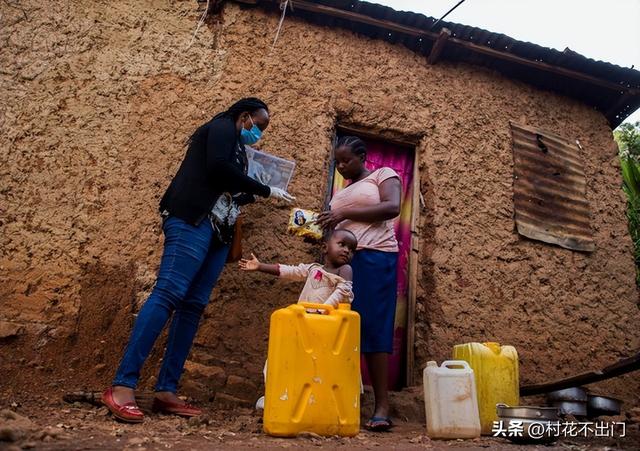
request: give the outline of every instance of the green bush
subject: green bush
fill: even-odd
[[[629,230],[634,246],[634,258],[636,266],[636,283],[640,288],[640,121],[634,124],[624,123],[614,131],[614,138],[618,144],[620,157],[623,180],[623,189],[627,196],[627,214]]]

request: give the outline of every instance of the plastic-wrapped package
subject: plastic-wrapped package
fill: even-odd
[[[310,238],[316,240],[321,240],[323,235],[322,229],[320,227],[317,223],[318,213],[308,210],[297,208],[292,208],[290,214],[288,226],[288,232],[298,236]]]
[[[245,147],[248,163],[248,175],[262,183],[282,189],[287,191],[289,183],[292,177],[295,167],[295,162],[281,158],[263,151],[259,151],[248,146]]]

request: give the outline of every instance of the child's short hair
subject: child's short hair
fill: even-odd
[[[351,235],[353,238],[357,247],[358,240],[355,234],[351,231],[347,229],[341,228],[337,228],[325,234],[324,241],[328,242],[331,237],[336,233],[339,232],[343,232]]]

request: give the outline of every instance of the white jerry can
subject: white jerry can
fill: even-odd
[[[481,429],[475,381],[473,370],[466,361],[449,360],[443,362],[439,368],[435,361],[429,361],[423,372],[424,394],[426,418],[427,435],[432,438],[452,439],[457,438],[473,438],[481,436]]]

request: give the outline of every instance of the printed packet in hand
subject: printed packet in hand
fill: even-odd
[[[318,213],[308,210],[297,208],[292,208],[290,214],[288,226],[288,232],[298,236],[310,238],[316,240],[321,240],[323,235],[322,229],[320,227],[317,223]]]

